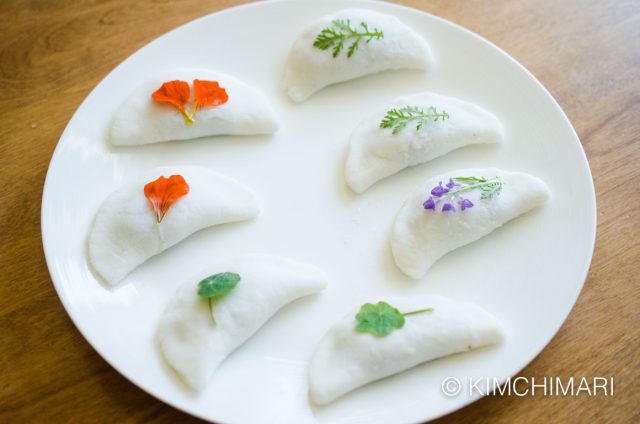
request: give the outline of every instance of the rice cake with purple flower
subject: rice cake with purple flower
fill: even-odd
[[[546,202],[550,195],[548,187],[538,178],[522,172],[509,172],[492,168],[453,171],[430,179],[405,201],[396,218],[392,229],[391,246],[395,262],[404,273],[413,278],[421,278],[438,259],[449,252],[479,239],[511,220]]]

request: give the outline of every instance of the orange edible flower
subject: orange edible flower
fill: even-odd
[[[218,85],[218,81],[196,80],[193,81],[194,95],[195,100],[189,113],[186,107],[191,97],[190,88],[187,82],[177,80],[166,82],[157,90],[151,96],[154,101],[161,103],[168,103],[174,106],[181,111],[186,124],[189,125],[194,122],[194,116],[198,108],[208,106],[214,107],[222,105],[228,101],[228,96],[226,90]]]
[[[144,194],[151,204],[156,214],[157,222],[160,223],[171,206],[180,198],[189,193],[189,186],[185,180],[181,175],[171,175],[168,179],[161,175],[157,180],[144,185]]]
[[[186,105],[190,98],[190,89],[188,83],[183,81],[175,80],[173,81],[165,82],[161,87],[152,94],[152,99],[157,102],[171,104],[181,111],[187,125],[193,123],[193,117],[186,112]]]
[[[218,106],[228,102],[228,96],[226,91],[224,88],[220,87],[218,81],[196,80],[193,81],[195,103],[196,107],[211,106]]]

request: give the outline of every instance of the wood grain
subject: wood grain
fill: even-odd
[[[165,423],[198,421],[154,399],[120,376],[85,341],[68,318],[52,286],[42,252],[40,233],[40,202],[46,170],[55,145],[72,114],[92,88],[116,65],[154,38],[179,25],[206,14],[243,3],[239,1],[164,0],[3,0],[0,4],[0,150],[2,183],[0,187],[0,323],[0,422],[142,422]],[[564,108],[582,140],[594,177],[599,208],[597,242],[591,270],[580,298],[565,324],[549,346],[519,374],[526,377],[561,376],[614,376],[615,397],[487,397],[437,422],[447,423],[523,423],[551,420],[555,422],[640,422],[640,283],[640,183],[640,2],[633,0],[425,1],[398,2],[443,17],[479,33],[511,54],[541,80]]]

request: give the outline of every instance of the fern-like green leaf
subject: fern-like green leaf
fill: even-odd
[[[379,39],[384,38],[383,32],[377,28],[372,31],[370,31],[366,22],[361,22],[359,27],[355,28],[351,26],[350,20],[336,19],[332,21],[331,26],[323,29],[316,37],[314,41],[313,46],[322,50],[332,49],[332,55],[334,59],[339,56],[343,49],[346,41],[352,41],[347,50],[347,58],[351,58],[359,48],[359,43],[363,38],[367,44],[374,39]]]
[[[380,128],[388,128],[392,129],[392,134],[397,134],[403,129],[412,121],[416,121],[416,131],[420,131],[429,121],[435,122],[442,120],[449,119],[449,114],[445,111],[439,112],[435,106],[430,106],[426,111],[419,107],[415,106],[405,106],[398,109],[394,108],[389,110],[384,117],[380,124]]]

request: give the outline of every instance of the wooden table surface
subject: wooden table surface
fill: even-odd
[[[239,0],[208,1],[198,0],[1,0],[0,5],[0,175],[5,182],[0,185],[0,422],[142,422],[165,423],[199,421],[158,401],[123,378],[94,351],[75,328],[58,299],[46,267],[40,236],[40,212],[42,189],[50,157],[66,124],[89,91],[116,65],[160,34],[198,17],[244,2]],[[487,397],[438,421],[444,423],[527,423],[547,419],[557,422],[640,422],[640,254],[640,1],[632,0],[410,1],[399,2],[441,16],[480,34],[510,53],[543,83],[563,107],[580,136],[594,175],[599,210],[596,248],[589,276],[573,311],[551,343],[520,375],[527,377],[614,377],[615,397]]]

